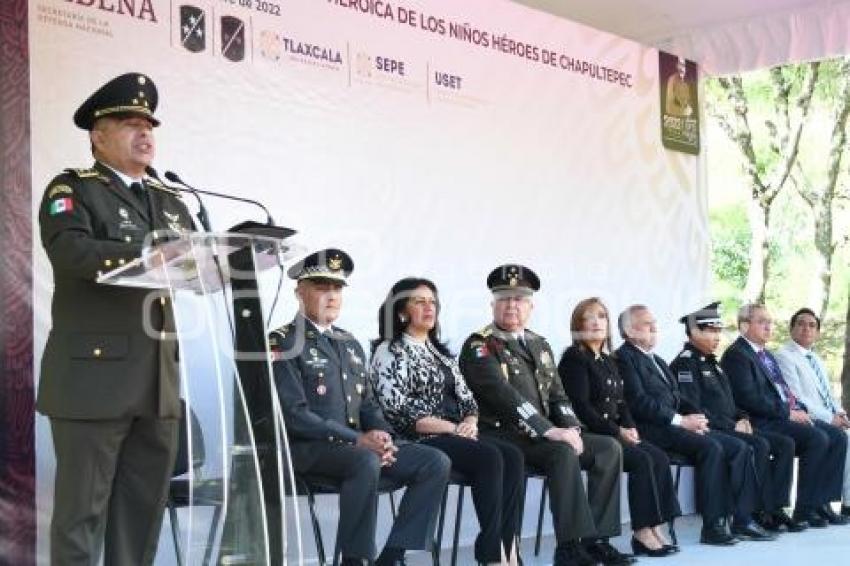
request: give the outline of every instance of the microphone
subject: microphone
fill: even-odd
[[[165,178],[174,183],[181,185],[187,189],[177,189],[198,194],[202,194],[230,200],[252,204],[263,210],[267,217],[266,224],[269,226],[276,226],[272,216],[267,208],[261,203],[255,200],[212,191],[197,189],[183,181],[177,174],[171,171],[166,171],[164,174]]]
[[[149,165],[146,169],[146,173],[151,177],[167,187],[183,192],[188,192],[194,195],[199,205],[199,210],[196,216],[203,229],[207,232],[212,232],[207,211],[201,198],[197,191],[191,188],[187,191],[178,187],[172,187],[165,184],[159,176],[156,170]],[[165,177],[169,177],[167,173]]]

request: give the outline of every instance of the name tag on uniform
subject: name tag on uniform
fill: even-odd
[[[694,381],[691,371],[684,371],[682,372],[678,372],[678,383],[691,383]]]

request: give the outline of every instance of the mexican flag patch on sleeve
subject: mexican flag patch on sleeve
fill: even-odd
[[[71,212],[73,209],[73,199],[66,197],[57,199],[51,202],[49,208],[49,215],[54,216],[63,213]]]

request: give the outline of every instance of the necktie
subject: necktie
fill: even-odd
[[[765,368],[771,380],[778,389],[782,400],[787,402],[791,409],[795,410],[799,408],[796,398],[784,379],[781,372],[772,359],[765,350],[759,350],[758,356],[762,364]]]
[[[826,377],[823,372],[820,365],[811,352],[807,352],[805,356],[816,375],[819,382],[819,394],[824,404],[833,414],[837,411],[831,395]]]

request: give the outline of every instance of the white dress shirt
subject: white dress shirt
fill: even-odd
[[[805,405],[811,417],[827,423],[831,423],[835,414],[830,408],[825,396],[832,400],[832,406],[840,410],[841,405],[832,395],[829,385],[828,372],[820,357],[812,351],[804,348],[792,340],[788,340],[775,354],[784,378],[792,391]],[[811,355],[814,363],[818,364],[826,382],[825,391],[818,376],[806,355]]]

